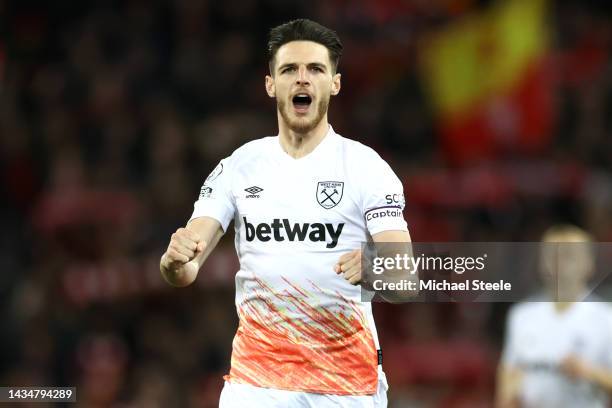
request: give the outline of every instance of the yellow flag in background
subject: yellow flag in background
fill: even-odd
[[[468,17],[427,38],[423,43],[420,52],[422,78],[439,123],[445,148],[453,160],[461,162],[489,156],[500,150],[500,145],[515,147],[527,138],[534,142],[534,136],[541,141],[532,145],[539,145],[550,135],[551,109],[548,103],[552,103],[548,86],[551,81],[542,80],[543,63],[549,41],[546,0],[509,0],[499,2],[490,9]],[[534,107],[542,112],[526,111]]]

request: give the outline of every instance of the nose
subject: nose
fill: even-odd
[[[305,66],[301,66],[298,68],[298,72],[296,80],[296,84],[302,86],[309,85],[310,81],[308,75],[308,70]]]

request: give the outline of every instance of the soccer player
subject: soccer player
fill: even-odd
[[[585,299],[587,291],[587,282],[594,265],[591,235],[572,225],[554,226],[544,234],[542,253],[542,272],[548,291],[547,298],[558,302],[528,302],[517,304],[511,309],[508,320],[505,345],[498,373],[497,408],[525,407],[552,408],[576,407],[587,408],[609,408],[609,395],[612,390],[612,310],[609,304]]]
[[[205,181],[188,224],[174,233],[160,263],[162,274],[171,285],[184,286],[193,282],[201,266],[233,219],[235,230],[235,244],[241,267],[235,278],[239,326],[233,342],[231,364],[220,399],[221,407],[321,407],[382,407],[387,405],[387,386],[370,303],[361,302],[359,284],[361,277],[360,243],[370,239],[376,242],[411,242],[403,215],[404,201],[402,184],[389,166],[372,149],[337,134],[328,123],[327,113],[330,97],[339,94],[342,78],[337,70],[343,46],[335,32],[313,21],[300,19],[272,28],[268,45],[270,74],[265,77],[265,91],[277,104],[278,136],[266,137],[247,143],[222,160]]]

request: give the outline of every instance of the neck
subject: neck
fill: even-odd
[[[314,150],[325,137],[329,129],[329,125],[327,121],[327,115],[325,115],[319,123],[311,130],[305,133],[297,132],[289,128],[279,114],[279,137],[281,146],[286,153],[292,157],[297,159],[306,156]]]
[[[554,305],[554,307],[557,313],[561,313],[559,314],[566,312],[573,304],[573,302],[555,302]]]
[[[562,313],[567,310],[573,303],[581,301],[587,289],[585,285],[578,285],[571,287],[557,288],[549,293],[553,299],[555,299],[554,303],[556,312]]]

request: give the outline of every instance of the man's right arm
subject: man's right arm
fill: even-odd
[[[218,221],[210,217],[205,216],[192,219],[185,228],[179,228],[176,232],[172,234],[170,242],[166,251],[162,256],[160,262],[160,267],[161,273],[164,278],[171,286],[182,287],[189,285],[194,282],[201,266],[215,247],[224,233],[222,226]]]
[[[519,369],[508,365],[501,362],[497,371],[497,380],[495,396],[495,408],[518,408],[521,406],[519,397],[523,378],[523,372]]]
[[[519,313],[516,305],[511,308],[507,317],[504,346],[497,371],[497,376],[495,396],[495,408],[519,408],[521,405],[520,398],[523,385],[524,372],[519,367],[517,363],[517,351],[521,347],[517,340],[517,335],[523,326],[524,313]]]

